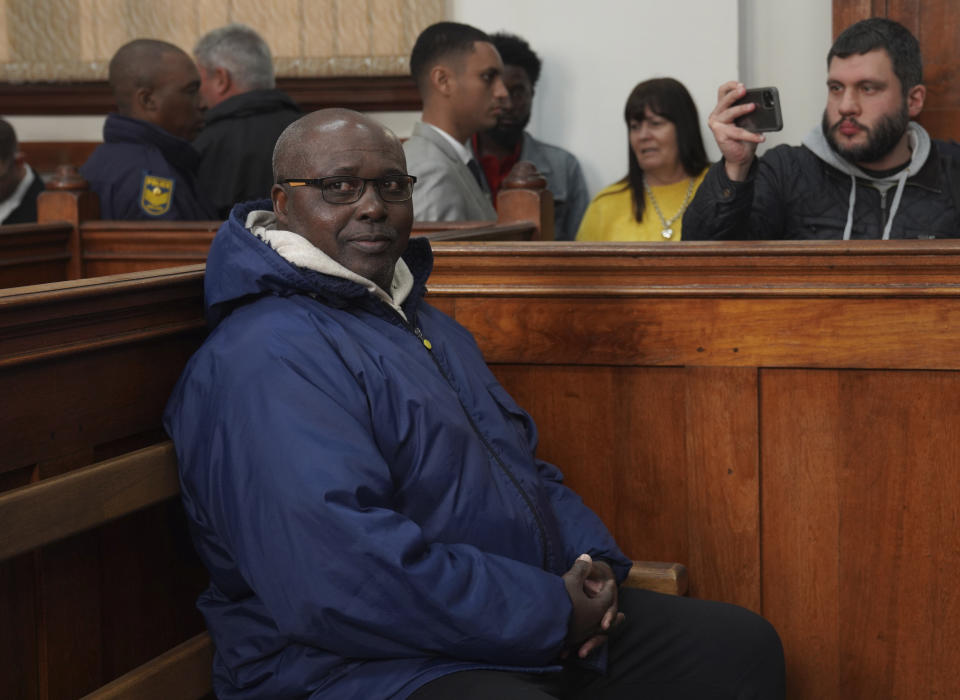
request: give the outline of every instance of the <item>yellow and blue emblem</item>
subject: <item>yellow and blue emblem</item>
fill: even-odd
[[[139,202],[140,208],[149,216],[160,216],[168,212],[172,203],[175,181],[172,179],[144,173]]]

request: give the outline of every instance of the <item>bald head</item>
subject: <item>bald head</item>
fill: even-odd
[[[272,165],[275,182],[291,177],[301,177],[309,169],[312,154],[318,150],[325,150],[328,144],[348,142],[357,144],[369,149],[382,149],[397,154],[405,162],[401,144],[396,135],[377,121],[363,114],[349,109],[331,108],[316,111],[306,115],[287,127],[275,143]]]
[[[386,290],[390,289],[397,261],[406,247],[413,223],[412,180],[407,174],[404,154],[397,136],[376,121],[359,113],[344,109],[328,109],[311,113],[289,126],[278,139],[274,152],[274,172],[277,182],[271,192],[278,228],[299,234],[340,265]]]
[[[203,120],[199,97],[200,77],[193,60],[177,46],[163,41],[151,39],[136,39],[124,45],[114,54],[109,66],[109,79],[118,107],[119,114],[153,123],[181,139],[192,140],[202,126]]]
[[[109,81],[121,114],[129,115],[136,88],[147,88],[152,89],[156,86],[163,61],[167,54],[186,54],[176,46],[167,42],[151,39],[136,39],[122,46],[115,54],[109,63]]]

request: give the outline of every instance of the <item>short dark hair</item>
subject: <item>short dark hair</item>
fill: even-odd
[[[5,163],[13,159],[17,152],[18,148],[18,143],[15,131],[11,124],[4,119],[0,118],[0,163]]]
[[[535,85],[538,80],[541,70],[541,60],[530,47],[527,41],[518,36],[504,32],[497,32],[490,37],[493,44],[499,53],[504,64],[518,66],[526,72],[531,84]]]
[[[135,90],[142,87],[153,89],[156,85],[159,68],[165,55],[169,53],[181,54],[189,58],[179,47],[166,41],[144,38],[138,38],[125,44],[119,48],[109,62],[108,79],[114,94],[120,115],[130,115]]]
[[[475,42],[491,42],[490,37],[484,32],[469,25],[452,22],[440,22],[427,27],[418,37],[411,53],[410,62],[411,74],[423,94],[429,72],[439,60],[450,55],[459,53],[466,54],[473,50]]]
[[[918,41],[906,27],[895,21],[880,17],[874,17],[856,23],[845,29],[836,39],[827,56],[828,69],[833,57],[846,58],[854,54],[863,54],[879,48],[884,49],[890,57],[894,72],[900,81],[904,97],[912,87],[922,84],[923,80],[922,58]]]
[[[709,164],[702,138],[697,108],[690,94],[682,83],[672,78],[655,78],[640,83],[634,87],[627,100],[624,111],[624,117],[627,124],[632,120],[642,122],[646,117],[646,109],[674,123],[676,129],[679,160],[689,177],[697,177]],[[628,136],[628,173],[624,180],[631,189],[636,220],[641,222],[644,208],[643,172],[630,144]]]

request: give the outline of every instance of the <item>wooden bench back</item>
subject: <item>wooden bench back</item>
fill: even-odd
[[[38,199],[38,224],[0,227],[0,288],[203,263],[221,221],[105,221],[99,219],[99,202],[74,169],[64,168]],[[553,240],[553,197],[546,189],[546,181],[525,163],[519,163],[498,194],[499,217],[496,222],[415,222],[412,234],[433,240],[496,241]]]
[[[0,628],[4,629],[0,665],[0,685],[6,697],[50,700],[79,697],[204,631],[194,600],[206,584],[207,574],[194,555],[175,488],[177,480],[168,448],[155,448],[166,439],[159,419],[172,386],[205,333],[200,304],[202,272],[196,269],[150,276],[54,284],[0,291],[0,393],[5,397],[0,422],[0,578],[6,594],[0,597]]]
[[[949,630],[960,630],[960,483],[956,478],[960,449],[954,437],[960,416],[960,241],[629,244],[436,246],[430,299],[472,331],[496,376],[538,422],[541,456],[563,467],[568,482],[606,522],[626,551],[689,564],[691,595],[734,602],[761,612],[776,625],[785,645],[790,698],[934,697],[960,688],[959,637]]]
[[[437,243],[429,299],[472,330],[497,377],[539,423],[541,456],[562,466],[570,485],[601,515],[627,551],[653,559],[690,563],[692,595],[744,604],[771,618],[785,642],[791,698],[948,696],[960,683],[951,630],[960,629],[960,557],[960,493],[955,476],[960,454],[952,434],[960,419],[960,241],[584,245],[504,243]],[[204,334],[199,309],[200,271],[159,272],[0,293],[0,395],[15,398],[0,415],[0,485],[5,491],[160,442],[159,413],[182,364]],[[124,538],[135,526],[173,531],[162,503],[126,517],[119,532],[106,527],[15,556],[0,564],[0,579],[12,594],[0,598],[0,645],[0,685],[14,697],[75,697],[200,631],[172,623],[193,609],[194,590],[164,574],[180,557],[170,540],[134,547]],[[151,586],[175,595],[180,612],[149,615]],[[122,637],[133,624],[165,637],[163,645]],[[156,572],[142,558],[145,547],[162,562]]]
[[[179,488],[173,451],[160,426],[160,415],[173,383],[204,335],[200,304],[203,270],[196,266],[0,291],[0,392],[11,398],[0,422],[0,577],[11,594],[0,601],[0,623],[9,646],[0,658],[0,686],[17,698],[74,698],[87,693],[90,700],[203,697],[210,689],[211,644],[193,604],[207,577],[191,552],[177,498]],[[632,571],[629,584],[675,594],[686,592],[686,569],[680,565],[644,562]]]

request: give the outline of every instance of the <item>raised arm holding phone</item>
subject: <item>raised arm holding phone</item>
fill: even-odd
[[[780,145],[758,158],[755,151],[765,137],[736,124],[736,120],[758,110],[758,104],[734,104],[747,93],[742,83],[729,82],[719,87],[717,104],[707,121],[723,157],[712,166],[683,219],[685,240],[752,239],[888,239],[960,237],[960,161],[954,155],[957,148],[931,139],[923,127],[912,121],[923,109],[926,90],[922,82],[922,62],[918,41],[904,26],[886,18],[872,18],[854,24],[841,33],[828,53],[827,99],[822,122],[807,134],[801,146]]]

